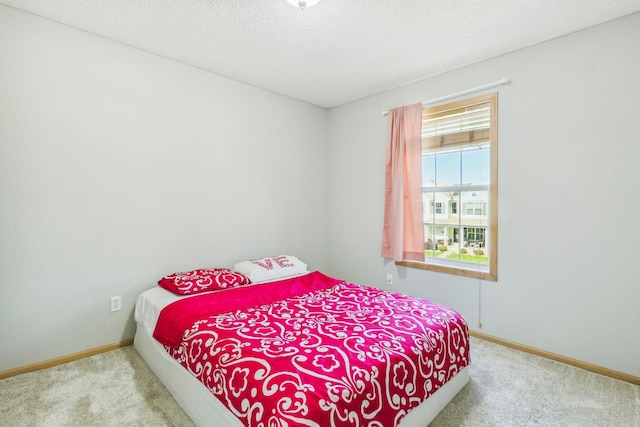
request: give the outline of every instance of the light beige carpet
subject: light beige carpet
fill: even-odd
[[[472,362],[470,382],[433,422],[430,427],[495,427],[537,426],[582,427],[640,427],[640,387],[484,341],[472,337]],[[0,381],[0,426],[194,426],[190,420],[138,355],[133,346],[117,350],[41,371],[20,375]]]
[[[617,380],[554,361],[515,350],[472,337],[472,361],[470,382],[429,426],[434,427],[462,426],[467,427],[485,426],[508,427],[524,426],[583,427],[640,427],[640,386]]]

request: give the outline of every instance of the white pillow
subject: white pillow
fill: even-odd
[[[253,283],[282,278],[304,273],[308,272],[307,265],[294,256],[280,255],[282,256],[268,257],[239,262],[234,265],[234,270],[248,277]]]

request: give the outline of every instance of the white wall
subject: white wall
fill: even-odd
[[[333,109],[329,113],[329,200],[330,260],[333,275],[383,287],[387,271],[395,276],[393,289],[448,304],[465,315],[472,328],[492,335],[638,376],[640,371],[640,281],[637,267],[640,260],[640,233],[636,224],[640,209],[640,145],[638,135],[640,101],[640,13],[593,28]],[[486,282],[402,267],[380,257],[384,188],[384,163],[387,119],[380,114],[384,110],[437,97],[505,78],[513,79],[513,84],[499,90],[499,282]]]
[[[327,270],[326,110],[196,69],[0,5],[0,291],[0,371],[134,337],[133,308],[137,295],[167,273],[199,267],[232,266],[237,260],[292,252],[310,264],[310,268]],[[112,295],[123,295],[123,311],[113,314],[108,311]]]

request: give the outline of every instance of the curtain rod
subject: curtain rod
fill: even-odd
[[[452,94],[448,95],[422,102],[422,105],[425,106],[438,103],[443,101],[478,92],[488,89],[499,87],[510,84],[511,82],[509,79],[503,78],[500,80],[480,86]],[[382,112],[383,116],[387,116],[389,112],[388,110]]]

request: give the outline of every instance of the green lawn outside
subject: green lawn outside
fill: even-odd
[[[465,254],[461,254],[460,260],[469,262],[480,263],[488,263],[488,256],[480,256]],[[425,255],[431,257],[438,257],[440,253],[436,251],[434,256],[433,251],[426,251]],[[453,253],[446,255],[446,258],[453,259],[458,259],[458,254]]]
[[[488,257],[486,256],[478,256],[466,254],[461,254],[460,260],[465,261],[481,263],[487,263],[488,261]],[[449,258],[454,259],[458,259],[458,255],[456,254],[450,254],[446,257]]]

